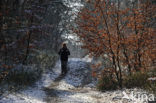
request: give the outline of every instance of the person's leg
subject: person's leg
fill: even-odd
[[[64,64],[62,60],[61,62],[61,74],[65,73],[64,72]]]
[[[67,62],[69,61],[61,61],[61,70],[62,68],[61,74],[66,74],[67,72]]]
[[[66,61],[62,61],[62,74],[65,74],[66,72]]]
[[[67,61],[64,61],[64,72],[66,75],[67,71]]]

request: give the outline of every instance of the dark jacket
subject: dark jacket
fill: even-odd
[[[68,61],[68,55],[70,55],[70,50],[69,52],[68,48],[63,48],[65,47],[61,48],[58,54],[60,55],[61,62],[62,61]]]

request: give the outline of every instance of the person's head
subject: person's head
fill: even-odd
[[[64,42],[63,44],[63,48],[67,48],[66,44]]]

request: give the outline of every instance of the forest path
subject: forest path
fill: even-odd
[[[82,60],[78,58],[73,58],[69,60],[68,65],[68,73],[65,75],[60,75],[57,77],[55,79],[49,86],[44,88],[44,90],[47,96],[45,99],[46,102],[51,103],[63,103],[68,102],[66,103],[72,102],[74,103],[77,102],[79,101],[74,99],[78,99],[82,100],[82,99],[75,97],[70,97],[75,95],[73,94],[84,93],[88,93],[89,90],[85,89],[87,88],[83,88],[84,86],[85,85],[90,84],[92,82],[91,77],[91,69],[87,61],[87,60],[84,59]],[[88,76],[89,78],[86,77]],[[88,99],[88,96],[87,97]]]
[[[64,78],[58,76],[61,74],[61,66],[60,61],[57,61],[55,67],[54,67],[50,70],[45,71],[43,74],[41,79],[35,83],[36,84],[32,86],[27,88],[26,90],[22,90],[17,92],[11,93],[9,93],[0,99],[0,103],[47,103],[48,99],[48,95],[50,99],[50,97],[55,97],[56,101],[57,100],[57,96],[70,94],[68,93],[71,91],[67,91],[63,89],[72,88],[70,89],[81,87],[86,84],[87,84],[91,81],[90,78],[87,79],[88,74],[90,74],[90,68],[88,68],[89,66],[85,59],[75,58],[71,58],[68,63],[69,65],[70,70],[68,70],[68,72],[66,76],[64,76]],[[55,91],[51,94],[47,92],[48,89],[52,89],[51,87],[55,88],[54,89],[50,91]],[[52,100],[51,103],[53,103]],[[65,95],[64,98],[66,97]],[[86,68],[88,69],[85,69]]]
[[[64,76],[60,76],[61,72],[61,70],[60,61],[57,62],[54,68],[43,73],[41,80],[38,81],[33,87],[29,87],[25,90],[10,94],[0,100],[0,103],[144,103],[139,100],[135,99],[134,100],[130,99],[124,99],[123,96],[123,92],[129,94],[132,92],[140,93],[141,91],[137,89],[126,89],[113,91],[109,91],[101,92],[96,90],[96,80],[93,79],[91,75],[90,61],[89,59],[71,58],[68,63],[68,73]]]
[[[50,86],[44,88],[43,90],[45,91],[46,95],[45,101],[53,103],[57,103],[57,102],[59,99],[58,94],[56,90],[57,86],[59,86],[59,82],[66,76],[64,75],[59,75]]]
[[[44,89],[45,92],[47,96],[45,99],[46,102],[49,103],[83,103],[90,102],[94,103],[98,103],[98,101],[99,97],[93,95],[95,93],[90,93],[90,91],[96,91],[96,90],[92,88],[88,88],[92,85],[93,86],[94,84],[92,82],[90,72],[91,74],[91,70],[90,67],[87,62],[85,62],[79,59],[74,59],[69,61],[69,65],[68,67],[69,69],[67,74],[65,75],[60,75],[56,78],[55,79],[53,83],[51,83],[51,85],[45,88]],[[83,75],[83,73],[86,73],[86,75]],[[90,78],[86,78],[87,75]],[[87,101],[90,100],[92,101]],[[89,94],[93,94],[91,95]]]

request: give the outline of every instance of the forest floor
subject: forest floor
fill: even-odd
[[[68,68],[69,68],[68,72],[65,76],[60,75],[61,72],[60,61],[57,62],[54,68],[43,73],[42,77],[38,82],[37,81],[33,87],[29,87],[25,90],[22,90],[14,93],[10,93],[0,98],[0,103],[146,103],[148,100],[152,99],[152,94],[151,97],[148,93],[148,97],[142,99],[142,97],[147,93],[142,90],[138,89],[125,89],[113,91],[109,91],[101,92],[97,90],[96,89],[96,81],[95,79],[91,77],[91,69],[89,65],[89,64],[91,60],[87,59],[71,58],[69,61]],[[145,94],[143,96],[141,94]],[[147,101],[146,102],[142,102],[145,101]]]

